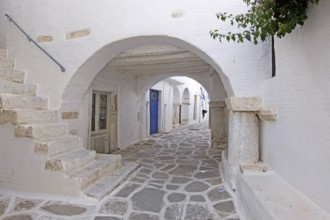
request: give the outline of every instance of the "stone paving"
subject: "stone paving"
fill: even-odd
[[[230,220],[239,220],[232,199],[223,186],[221,177],[219,173],[219,162],[221,153],[221,149],[214,149],[209,147],[210,134],[206,123],[199,123],[184,128],[161,134],[154,135],[148,140],[137,143],[120,152],[125,161],[133,161],[138,163],[142,166],[128,180],[98,203],[93,205],[75,204],[51,200],[25,198],[21,196],[11,196],[0,193],[0,219],[5,220],[63,220],[67,219],[86,220],[163,220],[215,220],[219,219]]]

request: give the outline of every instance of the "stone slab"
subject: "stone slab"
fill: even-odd
[[[249,112],[251,111],[256,112],[261,110],[262,108],[262,101],[261,97],[229,97],[231,98],[226,98],[225,103],[226,101],[227,110],[231,111],[240,112]]]

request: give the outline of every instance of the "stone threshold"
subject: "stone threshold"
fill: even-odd
[[[308,220],[312,219],[323,220],[330,219],[330,213],[327,212],[314,202],[284,180],[266,165],[263,163],[252,165],[241,165],[241,168],[237,178],[237,187],[236,196],[243,219],[252,220]]]

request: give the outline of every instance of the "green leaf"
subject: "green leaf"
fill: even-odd
[[[243,32],[233,33],[229,32],[226,34],[220,34],[216,31],[209,33],[213,39],[219,38],[220,42],[222,38],[226,38],[228,41],[232,40],[239,43],[244,41],[244,39],[251,41],[256,44],[260,41],[264,41],[268,39],[268,36],[276,36],[280,38],[284,37],[286,34],[290,33],[299,25],[304,25],[304,21],[308,18],[306,13],[309,3],[314,4],[318,4],[320,0],[287,0],[289,1],[281,0],[243,0],[249,8],[247,12],[243,14],[233,15],[226,12],[221,13],[217,13],[217,18],[224,22],[228,22],[240,29],[243,28]]]

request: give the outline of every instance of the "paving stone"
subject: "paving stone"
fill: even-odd
[[[193,180],[193,179],[186,177],[173,177],[171,181],[171,183],[178,184],[184,184],[189,182]]]
[[[162,167],[166,166],[166,164],[157,163],[152,165],[157,169],[164,168]]]
[[[220,178],[215,178],[217,179],[204,180],[211,185],[218,185],[222,183],[222,179]]]
[[[192,154],[192,151],[190,150],[188,151],[179,151],[175,154],[178,156],[187,156]]]
[[[132,197],[133,207],[134,209],[144,211],[148,211],[152,212],[159,213],[162,207],[164,202],[163,199],[165,192],[165,191],[157,189],[151,188],[145,188],[138,192]]]
[[[141,173],[139,173],[135,176],[142,179],[149,179],[149,176],[146,175]]]
[[[109,216],[98,216],[93,219],[95,220],[122,220],[122,218],[120,218]]]
[[[204,197],[200,195],[194,195],[190,197],[190,201],[193,202],[205,202],[206,201]]]
[[[169,177],[169,175],[163,172],[155,172],[152,176],[153,178],[158,179],[168,179]]]
[[[110,200],[103,204],[101,208],[100,213],[105,213],[119,215],[124,215],[126,212],[128,208],[128,205],[126,201],[112,200]]]
[[[164,219],[169,220],[180,220],[182,216],[183,212],[183,205],[179,204],[173,204],[166,208],[166,211],[164,215]]]
[[[230,196],[224,189],[220,187],[217,187],[213,189],[208,192],[208,196],[211,201],[217,201],[226,199],[230,198]]]
[[[14,210],[17,211],[23,211],[30,210],[40,203],[40,201],[32,200],[18,199],[17,198],[16,203]]]
[[[217,168],[212,167],[214,166],[209,166],[201,165],[199,168],[200,171],[207,171],[214,170],[218,170],[218,166]]]
[[[205,150],[199,149],[195,151],[194,150],[194,155],[205,155],[206,154]],[[197,159],[197,158],[196,157],[196,159]]]
[[[88,210],[84,207],[83,207],[75,205],[71,205],[67,204],[59,203],[48,202],[48,203],[41,207],[41,209],[42,209],[49,212],[53,214],[65,216],[70,216],[79,215],[84,213]]]
[[[140,183],[144,183],[146,180],[147,179],[136,178],[138,177],[134,177],[129,181]]]
[[[154,167],[152,165],[146,164],[141,164],[140,163],[141,167],[149,169],[153,169]],[[137,161],[132,161],[135,162]]]
[[[132,183],[128,183],[127,185],[116,194],[116,196],[121,197],[127,197],[136,189],[142,185],[140,185]]]
[[[157,160],[151,159],[143,159],[139,161],[142,163],[151,164],[159,162]],[[151,154],[150,155],[149,153],[150,157],[152,157]]]
[[[193,146],[191,144],[187,143],[179,143],[179,146],[182,147]]]
[[[203,164],[214,165],[218,165],[219,163],[217,161],[210,159],[206,160],[201,160]]]
[[[206,160],[210,159],[210,157],[206,155],[205,156],[205,152],[203,152],[204,154],[195,155],[189,156],[192,158],[198,160]]]
[[[180,186],[177,185],[167,184],[166,187],[167,190],[177,190]]]
[[[188,203],[186,213],[185,220],[212,220],[212,216],[210,212],[206,206],[199,205],[195,205],[189,204]]]
[[[216,171],[204,171],[196,173],[194,177],[198,179],[208,179],[220,177],[220,171],[218,170],[214,170]]]
[[[190,192],[201,192],[205,191],[210,188],[209,187],[208,185],[202,182],[198,181],[195,181],[191,183],[184,187],[185,191]]]
[[[190,176],[197,170],[197,166],[195,165],[180,165],[174,169],[170,171],[170,174],[182,176]]]
[[[163,188],[163,185],[154,184],[152,183],[148,183],[148,185],[156,188],[161,189]]]
[[[129,219],[127,220],[159,220],[160,218],[158,216],[144,213],[132,213],[129,217]]]
[[[176,167],[176,164],[170,164],[166,166],[161,169],[163,171],[168,171]]]
[[[170,194],[169,194],[167,198],[170,203],[175,203],[180,202],[186,199],[186,195],[181,193],[172,193]]]
[[[186,164],[191,165],[198,164],[201,162],[199,160],[191,159],[180,159],[176,160],[176,163],[179,164]]]
[[[160,156],[156,158],[160,160],[162,161],[167,160],[175,160],[175,157],[171,156]]]
[[[142,169],[139,171],[140,173],[149,174],[153,171],[150,169],[142,168],[144,169]]]
[[[227,201],[219,203],[218,203],[214,205],[214,207],[217,211],[218,214],[223,217],[230,215],[235,213],[235,209],[234,205],[232,201]]]
[[[14,215],[8,216],[2,219],[5,220],[31,220],[35,219],[35,217],[31,215],[25,214],[21,214],[23,215]]]
[[[165,184],[166,180],[158,179],[152,179],[154,180],[149,180],[149,183],[161,184]]]

